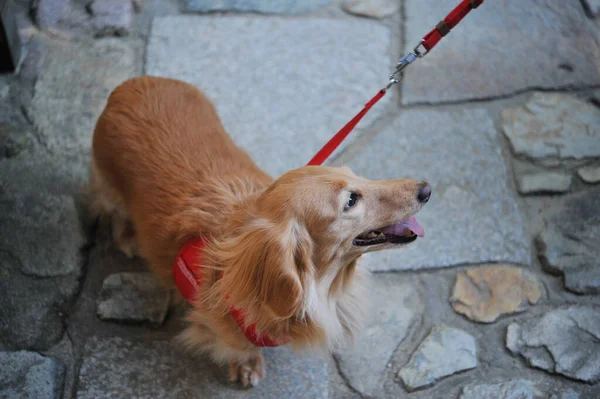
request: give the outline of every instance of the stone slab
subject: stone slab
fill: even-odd
[[[33,8],[36,24],[42,29],[50,32],[54,34],[61,34],[67,37],[73,34],[80,34],[85,32],[85,26],[89,18],[82,3],[74,0],[39,0],[33,3]]]
[[[425,230],[425,236],[404,249],[383,251],[367,255],[369,268],[373,270],[399,270],[443,267],[461,264],[476,264],[494,262],[503,262],[517,264],[530,264],[531,245],[518,204],[518,196],[509,183],[511,178],[503,156],[499,136],[487,111],[478,109],[456,111],[414,110],[404,111],[386,128],[361,149],[354,159],[346,163],[355,173],[371,179],[392,179],[407,178],[427,180],[434,187],[431,200],[416,217]]]
[[[532,381],[520,379],[503,383],[489,384],[473,384],[465,386],[462,390],[459,399],[479,399],[483,398],[490,399],[536,399],[541,398],[543,394],[535,385]]]
[[[587,18],[579,1],[549,0],[522,0],[518,1],[488,1],[471,13],[428,55],[406,70],[402,86],[402,100],[405,104],[414,103],[433,103],[504,96],[532,88],[544,88],[551,89],[570,86],[589,86],[600,84],[600,49],[597,30],[593,22]],[[456,0],[407,0],[404,5],[406,26],[405,52],[410,51],[430,29],[458,4]]]
[[[530,306],[539,302],[544,292],[543,286],[534,275],[520,268],[502,265],[474,268],[458,273],[450,302],[454,310],[472,320],[487,323],[493,322],[502,315],[525,311]]]
[[[577,172],[578,176],[585,182],[589,184],[595,184],[600,182],[600,166],[586,166],[578,169]]]
[[[39,68],[39,74],[34,89],[34,97],[27,113],[32,120],[44,145],[54,153],[78,151],[86,153],[90,150],[93,131],[97,120],[105,105],[109,94],[118,85],[135,74],[135,55],[129,43],[112,38],[105,38],[92,41],[64,42],[55,41],[48,44]]]
[[[60,339],[64,331],[64,315],[78,291],[82,263],[79,251],[86,238],[78,217],[82,209],[74,199],[81,194],[82,188],[87,178],[88,157],[76,152],[72,154],[50,155],[38,150],[33,157],[29,151],[23,151],[14,157],[0,160],[0,247],[0,343],[0,349],[16,349],[27,348],[39,350],[47,349]]]
[[[363,329],[356,338],[353,346],[335,354],[339,369],[351,386],[363,395],[371,397],[377,397],[384,373],[391,356],[407,335],[412,325],[417,322],[423,310],[423,305],[415,285],[407,280],[401,275],[373,275],[369,291],[370,315]]]
[[[68,308],[78,289],[78,274],[73,274],[49,278],[36,278],[23,275],[21,271],[22,267],[18,259],[8,252],[0,250],[0,349],[17,349],[26,348],[38,350],[47,349],[60,339],[65,328],[63,323],[64,311]]]
[[[185,11],[192,12],[207,12],[222,11],[245,12],[254,12],[272,14],[301,14],[313,11],[330,4],[331,0],[304,0],[300,1],[294,0],[278,0],[274,1],[254,0],[186,0],[185,5]]]
[[[26,398],[45,399],[59,399],[62,393],[64,373],[64,368],[62,364],[53,358],[43,356],[35,352],[21,351],[16,352],[0,352],[0,397],[8,399]]]
[[[76,353],[77,348],[74,347],[73,342],[77,339],[73,339],[70,331],[68,334],[64,334],[58,343],[48,350],[43,352],[43,355],[47,357],[51,357],[64,366],[64,374],[62,391],[63,393],[62,398],[64,399],[73,397],[73,391],[80,365],[78,358],[79,353]],[[86,323],[82,320],[75,321],[75,317],[70,317],[70,324],[79,323]]]
[[[71,274],[79,275],[82,261],[80,252],[86,241],[82,227],[79,222],[77,211],[73,198],[69,196],[57,196],[35,193],[37,194],[0,195],[0,251],[8,252],[17,259],[20,266],[20,272],[24,274],[39,277],[47,277],[60,276]]]
[[[4,186],[4,180],[0,178],[0,258],[0,333],[0,348],[9,349],[23,348],[46,349],[60,338],[64,329],[62,312],[67,308],[77,291],[83,263],[80,252],[86,240],[73,198],[65,195],[55,195],[41,191],[32,193],[14,191],[27,188],[26,175],[16,175]],[[0,177],[6,172],[4,166],[18,161],[12,159],[0,164]]]
[[[88,154],[77,153],[49,154],[39,151],[33,156],[26,153],[10,159],[0,160],[0,186],[7,193],[18,193],[43,192],[59,197],[67,195],[79,196],[85,193],[85,185],[88,180],[90,159]]]
[[[343,125],[347,123],[384,84],[390,65],[389,53],[390,39],[389,29],[373,21],[361,19],[329,19],[325,18],[295,19],[276,17],[227,17],[212,15],[208,16],[173,16],[155,19],[147,50],[146,73],[180,79],[195,85],[206,93],[215,103],[226,130],[241,147],[248,151],[262,169],[275,176],[304,165]],[[358,126],[365,126],[375,120],[392,96],[385,96]],[[184,36],[195,40],[180,40]]]
[[[583,0],[583,4],[585,5],[586,9],[591,16],[595,18],[598,14],[600,11],[600,0]]]
[[[459,372],[477,367],[477,347],[475,339],[464,331],[444,325],[440,325],[433,328],[414,353],[408,363],[402,368],[398,374],[407,389],[411,391],[429,386],[435,383],[440,379]]]
[[[100,319],[136,322],[147,321],[154,324],[162,324],[167,314],[170,301],[170,294],[168,290],[164,289],[158,281],[150,272],[122,272],[109,275],[103,282],[97,305],[97,313]]]
[[[541,369],[553,373],[560,374],[573,379],[590,383],[597,383],[600,379],[600,309],[591,307],[577,306],[572,306],[564,309],[552,310],[537,318],[512,323],[508,326],[506,336],[506,346],[513,354],[517,354],[523,357],[529,366]]]
[[[95,36],[99,37],[106,36],[123,36],[129,34],[133,21],[133,0],[94,0],[88,7],[93,17],[91,22],[95,32]]]
[[[172,397],[181,399],[204,398],[226,399],[245,398],[277,399],[282,398],[327,398],[328,387],[327,370],[327,360],[323,357],[314,357],[294,354],[286,347],[268,349],[264,351],[266,366],[266,378],[256,387],[250,390],[244,390],[228,382],[226,370],[218,367],[209,360],[182,353],[172,343],[161,341],[128,341],[118,338],[101,339],[93,338],[87,343],[79,378],[77,398],[81,399],[156,398]]]
[[[400,8],[400,2],[397,0],[345,0],[342,4],[342,9],[347,12],[355,15],[376,18],[384,18],[399,12]]]
[[[28,129],[13,123],[7,123],[1,122],[0,129],[0,159],[16,157],[20,153],[32,147],[32,139]],[[0,101],[3,101],[1,97]]]
[[[484,384],[471,384],[464,386],[458,399],[547,399],[579,399],[579,393],[570,388],[552,387],[547,386],[542,381],[538,382],[522,379],[513,379],[515,380]]]
[[[65,39],[78,39],[82,37],[122,36],[128,34],[131,28],[133,21],[133,0],[39,0],[34,3],[35,20],[38,26],[52,35]],[[21,34],[29,34],[26,30]]]
[[[546,216],[546,227],[536,238],[536,244],[544,267],[550,271],[564,275],[566,288],[579,294],[600,294],[600,248],[598,244],[600,240],[600,190],[595,189],[569,198],[561,209],[555,213]]]
[[[571,186],[572,181],[572,177],[571,173],[561,172],[543,171],[539,172],[525,173],[517,176],[517,184],[519,192],[525,195],[544,194],[554,193],[555,194],[568,192]]]
[[[502,114],[502,125],[504,133],[508,138],[513,151],[516,155],[523,156],[536,160],[553,159],[582,159],[594,157],[600,157],[600,109],[593,105],[567,94],[555,93],[542,93],[536,92],[522,107],[504,110]]]

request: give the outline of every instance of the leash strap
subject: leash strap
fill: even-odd
[[[427,33],[413,50],[399,60],[394,71],[389,77],[389,83],[374,96],[370,101],[366,103],[362,110],[329,140],[308,163],[307,166],[311,166],[322,165],[342,142],[352,131],[358,123],[366,114],[374,104],[378,102],[386,93],[390,87],[399,82],[397,75],[401,72],[409,65],[428,54],[442,38],[446,36],[469,12],[483,4],[484,0],[462,0],[460,4],[451,11],[443,20],[438,23],[434,29]]]
[[[464,0],[455,8],[441,21],[436,26],[436,27],[423,37],[421,44],[426,50],[428,52],[445,36],[472,10],[476,8],[484,2],[484,0]]]
[[[340,130],[329,140],[309,162],[307,166],[321,165],[341,143],[345,139],[358,123],[366,114],[374,104],[376,104],[386,93],[386,89],[382,89],[368,102],[365,105],[361,111]]]

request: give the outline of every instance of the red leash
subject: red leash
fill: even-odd
[[[477,8],[485,0],[463,0],[453,11],[419,42],[412,52],[400,59],[396,66],[396,70],[389,76],[390,80],[387,86],[379,91],[350,122],[345,125],[310,161],[307,165],[321,165],[348,135],[366,114],[386,93],[393,84],[398,83],[396,75],[417,59],[425,55],[453,28],[473,9]],[[176,285],[183,296],[190,302],[194,301],[201,283],[199,270],[202,266],[201,254],[205,244],[203,238],[197,238],[187,243],[178,255],[173,266],[174,277]],[[244,312],[231,306],[229,312],[236,322],[248,340],[258,347],[267,347],[281,345],[287,343],[287,337],[271,337],[266,333],[256,331],[256,325],[246,325]],[[419,46],[423,46],[424,51],[420,50]]]
[[[366,114],[374,104],[378,102],[386,93],[386,89],[381,89],[369,102],[365,104],[364,108],[349,122],[329,140],[309,162],[308,166],[321,165],[342,142]]]
[[[427,34],[423,38],[413,50],[399,61],[396,66],[396,70],[390,75],[390,80],[387,86],[379,91],[370,101],[366,103],[362,110],[328,141],[307,164],[309,166],[318,165],[322,165],[325,161],[335,150],[373,106],[385,95],[387,91],[393,84],[399,83],[395,76],[417,59],[423,57],[431,51],[439,41],[451,31],[471,10],[475,9],[485,1],[483,0],[464,0],[455,8]],[[418,49],[422,46],[424,50]]]

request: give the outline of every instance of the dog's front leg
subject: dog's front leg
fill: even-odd
[[[239,328],[229,316],[209,317],[209,313],[195,309],[190,312],[187,319],[191,323],[178,337],[179,342],[191,350],[205,353],[209,355],[219,364],[228,363],[229,379],[233,382],[240,382],[243,387],[255,387],[265,376],[265,367],[260,348],[256,347],[245,338]]]
[[[240,382],[245,387],[255,387],[265,376],[265,371],[264,360],[260,352],[257,348],[256,352],[246,359],[242,361],[232,360],[229,361],[229,379],[233,382]]]

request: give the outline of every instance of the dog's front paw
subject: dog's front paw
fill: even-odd
[[[261,354],[256,355],[258,356],[252,356],[249,360],[242,362],[229,362],[229,375],[230,381],[235,382],[240,381],[244,388],[257,386],[261,379],[265,378],[265,370],[263,358]]]

